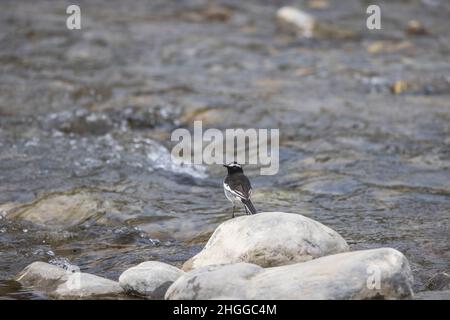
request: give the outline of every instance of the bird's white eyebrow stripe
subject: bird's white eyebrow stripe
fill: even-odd
[[[229,167],[241,167],[241,165],[237,164],[233,164],[235,163],[227,165]]]

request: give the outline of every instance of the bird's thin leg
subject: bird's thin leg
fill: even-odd
[[[235,216],[235,205],[233,204],[232,218],[236,217]]]

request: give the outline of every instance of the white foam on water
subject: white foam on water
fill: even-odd
[[[153,162],[152,167],[153,168],[163,169],[164,170],[173,172],[177,174],[186,174],[191,176],[195,178],[203,179],[207,178],[206,167],[202,165],[186,164],[177,164],[172,161],[171,155],[169,151],[163,146],[153,141],[152,146],[153,149],[152,152],[147,153],[147,158]]]

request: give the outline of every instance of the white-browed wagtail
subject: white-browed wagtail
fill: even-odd
[[[224,191],[227,198],[232,202],[233,206],[233,213],[232,217],[234,218],[235,214],[235,207],[236,203],[242,203],[244,206],[246,214],[256,214],[256,210],[253,205],[250,199],[251,195],[252,189],[249,179],[244,175],[243,170],[241,165],[236,162],[229,163],[223,166],[227,168],[228,173],[223,182]]]

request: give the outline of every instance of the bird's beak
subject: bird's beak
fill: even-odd
[[[229,167],[225,164],[223,164],[224,167]]]

